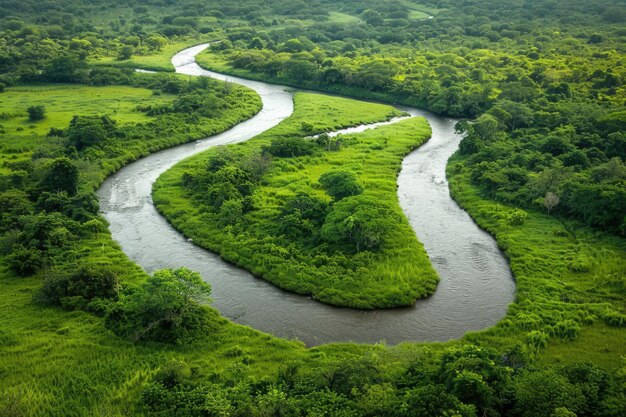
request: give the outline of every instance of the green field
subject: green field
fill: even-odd
[[[62,129],[66,127],[74,115],[78,114],[85,115],[108,115],[122,123],[134,123],[145,122],[154,119],[135,108],[139,105],[157,105],[171,102],[175,98],[171,95],[154,95],[150,89],[127,86],[118,86],[96,87],[80,85],[56,84],[54,85],[22,86],[9,89],[0,96],[0,123],[8,134],[15,134],[22,135],[35,134],[40,135],[45,134],[52,128]],[[44,105],[46,110],[46,116],[43,120],[35,122],[30,121],[28,117],[27,108],[34,105]]]

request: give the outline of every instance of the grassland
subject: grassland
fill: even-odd
[[[32,134],[41,135],[45,134],[52,128],[62,129],[68,125],[73,116],[77,114],[86,115],[107,115],[117,120],[121,123],[137,123],[151,121],[153,118],[135,109],[139,105],[158,105],[170,102],[174,99],[173,95],[163,94],[156,96],[150,89],[127,86],[115,86],[99,87],[65,84],[49,84],[47,85],[32,85],[9,88],[0,98],[0,124],[4,127],[5,133],[21,135],[28,135]],[[36,105],[44,105],[46,110],[46,117],[42,120],[35,122],[30,121],[28,117],[27,108]]]
[[[246,215],[243,228],[224,228],[218,216],[211,216],[182,185],[182,174],[202,170],[208,159],[221,150],[214,149],[183,162],[162,176],[155,185],[153,195],[156,206],[172,224],[200,245],[218,253],[224,258],[281,287],[298,293],[310,295],[323,302],[343,306],[370,308],[410,305],[418,298],[425,297],[434,291],[437,279],[424,250],[401,212],[396,195],[396,178],[403,156],[430,137],[430,128],[423,118],[415,118],[370,130],[357,135],[347,135],[345,139],[350,144],[340,150],[293,158],[276,159],[253,196],[255,209]],[[335,169],[347,170],[357,174],[365,189],[364,194],[389,203],[394,217],[400,219],[395,227],[385,238],[380,250],[360,253],[346,253],[332,249],[324,249],[277,234],[268,233],[286,199],[300,192],[328,199],[316,182],[321,175]],[[273,138],[302,135],[302,122],[310,120],[315,124],[311,133],[327,131],[341,127],[385,119],[396,113],[391,107],[320,95],[298,93],[295,98],[295,110],[293,115],[275,128],[244,144],[232,145],[244,156],[269,144]]]
[[[533,350],[531,339],[539,332],[550,340],[545,351],[537,352],[540,364],[588,361],[608,367],[619,367],[626,352],[624,341],[626,334],[626,242],[618,237],[604,234],[574,222],[558,218],[539,211],[527,211],[521,225],[511,220],[520,210],[483,197],[471,184],[462,164],[462,158],[456,156],[449,163],[448,174],[452,196],[472,217],[484,229],[493,235],[509,260],[516,280],[516,298],[504,319],[496,326],[483,332],[467,335],[465,339],[492,346],[509,346],[517,342],[525,343],[529,353]]]

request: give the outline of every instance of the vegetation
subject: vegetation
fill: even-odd
[[[408,6],[366,4],[361,25],[347,25],[339,31],[337,25],[319,22],[311,30],[313,34],[295,37],[289,29],[264,31],[264,47],[245,43],[238,31],[226,31],[231,43],[216,45],[198,60],[203,66],[223,72],[310,88],[407,104],[454,116],[480,117],[475,123],[463,122],[458,128],[468,135],[461,150],[473,155],[464,162],[474,166],[473,185],[480,187],[486,196],[525,207],[539,207],[548,192],[560,197],[561,203],[553,207],[553,212],[618,235],[625,234],[626,198],[624,168],[624,71],[622,33],[615,23],[623,20],[623,7],[612,8],[599,1],[591,11],[581,1],[553,8],[546,2],[534,2],[531,7],[513,6],[507,2],[495,1],[450,8],[437,14],[436,18],[418,24],[410,22]],[[448,1],[432,1],[439,9],[448,8]],[[377,39],[373,45],[363,39]],[[614,11],[621,17],[608,17]],[[260,34],[251,30],[250,37]],[[355,7],[348,1],[344,7]],[[443,38],[447,45],[442,51]]]
[[[272,1],[243,0],[226,4],[212,0],[137,1],[67,0],[60,1],[0,0],[0,361],[0,416],[148,415],[343,416],[509,415],[516,416],[620,416],[626,414],[624,386],[624,275],[624,45],[626,13],[623,3],[609,0],[579,1],[446,0]],[[201,64],[227,72],[351,96],[412,105],[473,120],[457,126],[467,136],[447,171],[453,195],[481,226],[496,236],[515,273],[519,292],[506,317],[497,326],[445,344],[406,343],[395,347],[342,344],[309,348],[227,322],[204,304],[208,290],[188,271],[162,271],[151,278],[128,260],[110,237],[93,192],[103,178],[126,163],[154,151],[220,131],[252,115],[261,105],[252,93],[238,87],[171,76],[133,74],[134,67],[172,72],[171,55],[189,45],[216,39],[223,40],[200,58]],[[241,217],[252,223],[276,219],[279,225],[263,232],[269,237],[320,235],[311,245],[335,247],[335,253],[355,258],[388,250],[395,233],[377,227],[386,238],[355,241],[342,216],[357,198],[367,224],[381,199],[371,202],[372,193],[393,193],[395,183],[375,183],[358,164],[390,149],[377,135],[421,123],[417,119],[349,138],[302,138],[366,120],[339,118],[328,126],[301,101],[302,116],[274,132],[274,154],[270,136],[223,154],[229,167],[221,184],[234,195],[206,213],[237,234]],[[304,171],[311,161],[363,150],[364,161]],[[325,192],[319,178],[327,171],[354,172],[357,182],[340,173],[343,183],[335,197]],[[322,232],[331,205],[337,222]],[[370,153],[360,148],[371,140]]]
[[[342,149],[329,151],[304,135],[350,124],[356,120],[371,122],[397,115],[391,107],[320,95],[297,93],[294,114],[275,128],[246,143],[207,151],[182,163],[156,182],[153,194],[156,207],[178,228],[198,244],[217,252],[224,258],[282,287],[331,304],[364,308],[387,307],[410,304],[434,291],[437,279],[425,253],[403,215],[397,201],[395,181],[403,156],[430,137],[430,130],[423,119],[411,119],[356,135],[341,136]],[[264,163],[266,172],[253,178],[249,170],[260,162]],[[312,132],[302,133],[302,118],[316,121]]]

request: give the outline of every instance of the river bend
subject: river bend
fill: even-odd
[[[202,69],[195,62],[195,56],[209,45],[204,44],[187,49],[174,56],[172,60],[177,72],[194,76],[206,76],[243,85],[256,90],[263,102],[263,108],[257,115],[221,134],[153,154],[128,165],[107,179],[98,191],[102,213],[109,223],[113,238],[130,258],[149,272],[163,268],[185,266],[200,273],[213,286],[213,307],[231,320],[280,337],[303,340],[307,345],[347,341],[370,343],[382,341],[392,344],[408,341],[444,341],[461,337],[465,332],[483,329],[493,325],[503,317],[514,295],[514,282],[508,263],[492,237],[477,226],[466,213],[450,197],[445,172],[447,160],[457,150],[461,137],[454,132],[455,120],[410,108],[401,108],[411,114],[425,116],[432,127],[432,139],[404,159],[398,181],[398,194],[401,207],[426,250],[441,279],[434,295],[410,307],[386,310],[366,311],[328,306],[305,297],[284,291],[224,261],[220,257],[193,244],[172,228],[153,206],[151,195],[152,185],[160,175],[181,160],[213,146],[236,143],[247,140],[274,126],[293,112],[293,96],[289,88],[224,75]]]

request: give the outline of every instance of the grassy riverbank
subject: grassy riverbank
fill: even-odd
[[[508,258],[516,280],[516,300],[510,307],[506,317],[496,326],[483,332],[466,336],[467,340],[480,342],[490,346],[509,346],[517,340],[524,343],[529,352],[540,357],[542,363],[556,362],[569,363],[588,361],[610,367],[618,367],[626,353],[626,346],[623,342],[626,335],[626,242],[621,238],[601,233],[585,226],[535,210],[524,211],[483,197],[470,182],[468,168],[463,164],[464,159],[455,154],[447,169],[452,196],[472,217],[484,229],[493,235]]]
[[[202,39],[194,38],[172,41],[168,43],[159,51],[155,51],[149,54],[141,55],[133,55],[128,59],[120,60],[115,57],[109,56],[100,57],[92,61],[97,65],[107,65],[125,68],[146,70],[164,72],[174,72],[175,68],[171,62],[172,57],[177,53],[187,48],[209,41],[207,38]]]
[[[234,160],[244,161],[282,138],[298,138],[302,142],[313,144],[303,136],[353,125],[383,120],[397,114],[392,107],[315,94],[297,93],[294,114],[275,128],[246,143],[207,151],[180,164],[160,178],[155,185],[153,195],[156,206],[175,226],[196,243],[218,253],[224,258],[283,288],[335,305],[363,308],[375,308],[407,305],[434,292],[437,278],[424,250],[399,208],[396,192],[396,178],[403,156],[430,137],[430,130],[424,119],[416,118],[381,127],[356,135],[345,135],[341,149],[329,151],[316,144],[310,154],[292,157],[273,157],[270,166],[250,196],[253,208],[239,217],[225,222],[225,213],[212,208],[213,201],[206,201],[206,186],[194,191],[184,185],[183,176],[202,176],[206,166],[215,158],[231,153]],[[384,214],[394,226],[382,238],[379,249],[362,251],[356,250],[349,244],[332,245],[320,238],[318,230],[293,234],[280,227],[291,220],[280,217],[285,203],[302,193],[319,200],[324,207],[330,202],[317,181],[324,173],[337,171],[354,173],[364,188],[363,195],[388,204]],[[308,122],[307,131],[302,131]]]

